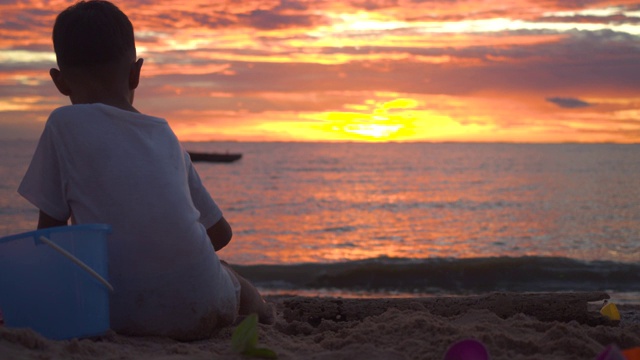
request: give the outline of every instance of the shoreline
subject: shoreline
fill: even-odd
[[[475,338],[485,345],[492,359],[592,359],[608,345],[614,344],[623,349],[640,346],[640,305],[619,305],[621,321],[611,321],[599,314],[601,303],[610,296],[603,292],[580,293],[495,293],[477,296],[406,298],[350,299],[328,297],[268,296],[267,300],[276,306],[277,318],[275,325],[258,325],[258,346],[274,350],[280,359],[441,359],[449,346],[462,339]],[[45,339],[29,330],[0,328],[0,351],[4,359],[150,359],[173,360],[225,358],[223,359],[248,359],[231,350],[231,338],[234,327],[223,328],[210,339],[186,343],[165,338],[145,337],[129,337],[111,333],[91,339],[55,341]]]

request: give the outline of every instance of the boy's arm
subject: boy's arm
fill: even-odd
[[[230,226],[223,216],[219,221],[209,228],[207,229],[207,233],[210,240],[215,250],[218,251],[227,245],[230,241],[232,237],[232,230]]]
[[[55,219],[44,212],[40,210],[39,214],[38,229],[61,226],[66,226],[67,224],[67,220],[62,221]]]

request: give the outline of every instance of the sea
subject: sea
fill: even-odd
[[[231,225],[234,233],[231,243],[217,254],[257,285],[263,293],[313,296],[382,297],[455,296],[496,292],[607,291],[616,302],[640,304],[640,145],[600,144],[415,143],[198,142],[184,142],[184,148],[194,151],[243,153],[242,159],[233,163],[194,163],[203,181]],[[0,140],[0,236],[33,230],[37,223],[37,210],[15,192],[36,147],[36,141]]]

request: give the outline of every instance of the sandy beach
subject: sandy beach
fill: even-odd
[[[496,293],[478,296],[387,299],[349,299],[318,297],[276,296],[267,298],[277,308],[277,321],[273,326],[259,325],[258,345],[272,350],[282,359],[442,359],[449,346],[458,340],[474,338],[484,343],[492,359],[593,359],[610,343],[625,349],[640,346],[640,305],[619,305],[621,321],[612,321],[600,315],[599,310],[608,294],[601,292],[583,293]],[[47,340],[29,330],[0,328],[0,353],[3,359],[156,359],[167,360],[190,359],[241,359],[246,357],[233,352],[231,348],[232,327],[223,329],[210,339],[188,343],[163,338],[126,337],[113,333],[91,339],[56,341]]]

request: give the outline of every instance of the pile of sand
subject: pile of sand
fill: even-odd
[[[618,306],[623,320],[615,322],[601,316],[598,311],[607,293],[525,294],[496,294],[468,297],[442,297],[411,299],[352,299],[293,297],[282,296],[268,298],[276,305],[278,316],[274,326],[259,325],[259,346],[274,350],[280,359],[441,359],[449,346],[456,341],[467,338],[476,338],[486,345],[492,359],[594,359],[608,344],[615,344],[624,349],[640,346],[640,306]],[[223,329],[209,340],[184,343],[165,338],[126,337],[112,333],[95,339],[56,341],[47,340],[29,330],[0,328],[0,359],[159,359],[163,360],[194,359],[247,359],[231,350],[232,328]]]

